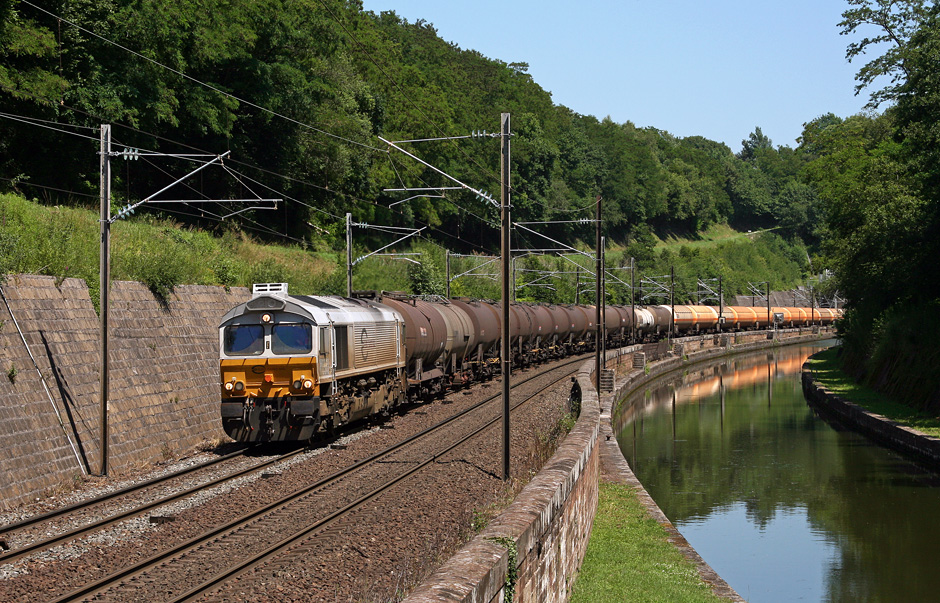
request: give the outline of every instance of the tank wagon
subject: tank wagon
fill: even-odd
[[[421,298],[404,294],[364,292],[355,297],[289,295],[286,283],[254,285],[252,298],[227,312],[219,326],[221,414],[223,428],[233,439],[245,442],[305,441],[341,425],[368,417],[386,415],[401,404],[426,400],[477,381],[488,379],[500,371],[501,304],[467,299]],[[674,329],[679,334],[756,329],[776,324],[785,327],[832,324],[842,313],[832,309],[724,307],[682,305],[641,307],[607,306],[604,334],[610,347],[654,339]],[[596,307],[511,303],[509,333],[514,367],[594,350]]]

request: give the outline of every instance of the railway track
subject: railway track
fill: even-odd
[[[174,502],[241,477],[268,469],[305,451],[300,449],[211,478],[194,486],[172,488],[172,482],[245,456],[251,450],[246,448],[185,469],[138,483],[73,504],[0,527],[0,538],[5,542],[31,537],[27,532],[31,534],[53,534],[6,551],[0,557],[0,564],[13,563],[54,546],[106,528],[115,524],[145,515]],[[163,487],[174,491],[143,503],[125,502],[131,499],[145,497],[146,491]],[[67,517],[70,524],[81,523],[81,516],[91,516],[88,522],[69,529],[61,529],[55,523]],[[99,509],[106,506],[113,507],[116,511],[109,513],[105,511],[105,517],[94,518],[102,513]]]
[[[186,541],[58,597],[55,601],[106,600],[147,600],[192,601],[278,557],[293,547],[301,556],[319,548],[319,542],[333,538],[332,533],[358,513],[369,512],[371,502],[477,436],[500,420],[499,405],[492,403],[500,397],[497,393],[430,427],[282,498]],[[536,392],[514,401],[514,410],[571,375],[570,366],[583,361],[580,357],[513,383],[514,390],[537,379],[547,380],[546,374],[561,371],[565,374],[538,388]]]

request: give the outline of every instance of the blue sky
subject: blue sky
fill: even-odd
[[[363,0],[364,9],[376,12],[391,10],[412,22],[421,18],[433,24],[442,39],[506,62],[526,62],[535,81],[552,94],[553,101],[580,113],[661,129],[681,137],[699,135],[728,144],[737,153],[744,138],[758,126],[777,145],[794,146],[804,123],[830,111],[843,118],[861,112],[868,98],[867,90],[854,96],[854,75],[863,63],[845,61],[845,47],[862,36],[840,36],[837,25],[848,6],[844,0],[588,0],[578,2],[546,0]],[[494,128],[499,125],[494,109]]]

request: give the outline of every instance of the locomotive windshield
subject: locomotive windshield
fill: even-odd
[[[279,355],[306,354],[312,352],[312,328],[310,324],[299,323],[295,324],[277,324],[270,327],[270,349],[273,354]],[[266,346],[266,328],[262,325],[233,325],[224,328],[224,351],[227,356],[258,356],[264,353]]]
[[[284,354],[309,353],[312,349],[312,336],[311,325],[307,324],[279,324],[272,327],[272,332],[271,345],[273,353],[281,355]]]
[[[240,325],[226,327],[224,333],[224,349],[226,354],[231,355],[249,356],[252,355],[261,355],[264,350],[264,328],[260,325]]]

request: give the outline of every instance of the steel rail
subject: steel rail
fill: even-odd
[[[304,452],[304,449],[298,449],[259,464],[187,489],[133,508],[129,510],[42,540],[37,541],[24,547],[9,551],[0,556],[0,563],[11,563],[30,555],[50,548],[61,543],[110,526],[120,522],[138,517],[156,508],[254,472],[261,470]],[[152,480],[145,485],[150,486],[172,478],[179,477],[197,469],[202,469],[245,452],[240,451],[175,474]],[[125,489],[125,494],[144,489],[133,486]],[[97,503],[112,499],[114,495],[104,495]],[[55,512],[55,517],[68,511],[66,507]],[[91,504],[86,505],[72,505],[78,509],[95,506]]]
[[[4,534],[48,521],[62,515],[69,514],[87,507],[93,506],[124,495],[145,489],[164,481],[170,480],[244,454],[249,450],[246,448],[173,473],[158,477],[85,500],[65,506],[12,523],[0,527],[0,534]],[[5,562],[6,556],[0,556],[0,563]]]

